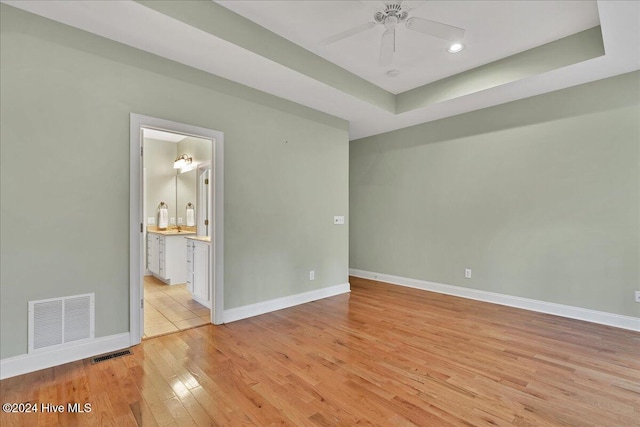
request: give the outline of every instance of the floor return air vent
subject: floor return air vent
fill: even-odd
[[[29,301],[29,314],[28,349],[29,353],[68,347],[83,341],[93,339],[94,335],[95,312],[94,305],[95,293],[34,301]]]
[[[127,349],[128,350],[123,350],[114,352],[107,354],[91,358],[91,364],[94,364],[108,360],[121,357],[128,355],[130,355],[133,353],[131,351]]]

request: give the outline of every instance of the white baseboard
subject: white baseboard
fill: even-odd
[[[283,309],[321,299],[334,296],[341,294],[350,292],[350,283],[345,283],[289,296],[266,301],[258,303],[225,310],[223,316],[224,323],[228,323],[239,320]]]
[[[48,368],[110,352],[126,348],[130,346],[130,335],[128,332],[109,336],[96,338],[78,345],[50,351],[21,355],[0,360],[0,379],[8,378],[39,370]]]
[[[409,278],[354,269],[350,269],[349,273],[351,276],[375,280],[397,285],[482,301],[544,313],[616,327],[640,332],[640,318],[615,314],[577,307],[553,303],[479,290]]]
[[[130,332],[98,338],[73,346],[39,353],[25,354],[0,360],[0,379],[8,378],[63,364],[130,347],[131,343]],[[224,322],[227,323],[250,317],[337,295],[350,292],[350,283],[346,283],[289,296],[235,308],[224,311]]]

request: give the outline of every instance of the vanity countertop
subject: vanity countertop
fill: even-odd
[[[211,237],[209,236],[200,236],[186,235],[188,236],[184,236],[188,239],[196,240],[208,243],[212,242],[211,241]]]
[[[185,235],[183,236],[195,235],[197,234],[195,230],[191,229],[196,227],[183,227],[179,230],[173,227],[165,230],[160,230],[155,227],[150,226],[147,228],[147,232],[162,235]]]
[[[165,230],[158,230],[154,231],[148,231],[148,233],[163,235],[167,236],[168,235],[180,235],[189,236],[196,235],[196,232],[191,231]]]

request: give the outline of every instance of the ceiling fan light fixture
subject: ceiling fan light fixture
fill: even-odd
[[[447,49],[448,52],[451,53],[458,53],[462,51],[464,49],[464,45],[460,43],[452,43]]]
[[[394,16],[390,16],[386,18],[384,22],[384,25],[387,30],[392,30],[396,28],[398,23],[398,18]]]

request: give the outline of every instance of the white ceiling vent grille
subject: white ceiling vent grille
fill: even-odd
[[[29,302],[29,353],[41,350],[49,350],[75,344],[79,341],[94,338],[94,293],[88,294]]]

